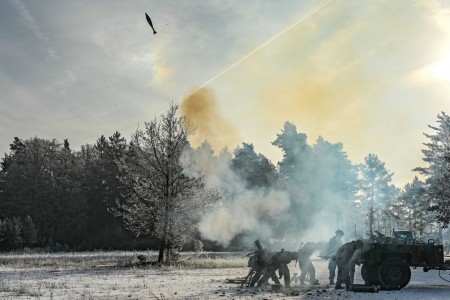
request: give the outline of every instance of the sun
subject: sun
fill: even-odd
[[[429,70],[432,76],[436,78],[448,81],[450,81],[450,56],[448,56],[448,57],[435,63],[431,65]]]

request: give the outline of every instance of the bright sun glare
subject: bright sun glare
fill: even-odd
[[[430,72],[434,77],[445,80],[450,81],[450,56],[448,56],[448,57],[433,64],[430,68]]]

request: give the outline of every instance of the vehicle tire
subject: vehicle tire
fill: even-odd
[[[371,283],[369,277],[368,268],[366,264],[363,264],[361,267],[361,274],[362,278],[364,281],[366,285],[371,285]]]
[[[361,275],[366,285],[370,286],[376,284],[374,285],[378,285],[382,282],[381,281],[379,277],[379,266],[375,265],[371,265],[363,264],[361,268]]]
[[[411,277],[411,271],[408,265],[402,258],[396,257],[392,257],[383,261],[380,266],[379,271],[379,276],[381,280],[381,284],[382,288],[385,287],[398,287],[402,288],[406,286],[409,282]]]

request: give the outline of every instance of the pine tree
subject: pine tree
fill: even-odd
[[[434,130],[434,134],[424,134],[430,141],[424,144],[427,148],[422,150],[425,157],[423,159],[428,165],[428,167],[414,169],[425,176],[426,191],[426,197],[428,201],[429,209],[437,213],[437,221],[447,228],[450,221],[450,117],[443,112],[437,116],[438,127],[429,125],[430,129]]]
[[[21,248],[23,244],[22,231],[22,223],[19,217],[15,217],[11,219],[7,218],[3,221],[5,221],[6,231],[4,243],[5,244],[5,248],[9,250],[14,250],[19,249]]]
[[[264,155],[255,153],[253,144],[243,143],[241,147],[237,147],[234,151],[234,157],[231,163],[231,169],[245,180],[248,188],[262,187],[269,188],[274,186],[277,184],[278,176],[275,166]]]
[[[359,197],[362,208],[368,212],[369,233],[372,237],[374,228],[376,225],[378,231],[384,231],[385,234],[390,232],[390,229],[385,222],[391,214],[391,204],[397,196],[398,191],[392,183],[392,179],[393,173],[387,170],[384,163],[374,154],[370,154],[364,158],[364,164],[361,165],[360,176],[361,174],[361,183],[359,193]]]
[[[22,233],[24,244],[25,246],[29,247],[33,247],[36,245],[37,241],[37,229],[31,217],[28,215],[27,217],[23,219],[22,224],[23,224],[22,229]]]
[[[87,200],[88,212],[88,218],[87,223],[89,236],[92,240],[91,244],[95,247],[109,247],[117,243],[117,239],[123,239],[124,230],[120,221],[112,214],[108,210],[115,206],[115,203],[123,203],[126,188],[119,178],[124,176],[121,173],[124,169],[120,167],[118,162],[126,157],[128,150],[126,141],[117,130],[113,135],[107,138],[103,135],[99,138],[93,146],[84,146],[81,154],[84,170],[82,178],[84,188],[83,191]]]
[[[11,145],[10,161],[7,165],[6,172],[3,172],[1,188],[0,211],[3,217],[9,218],[31,216],[42,237],[52,237],[56,242],[75,244],[85,236],[84,224],[85,206],[83,198],[80,192],[81,188],[79,179],[80,175],[79,165],[66,140],[63,147],[58,141],[42,139],[35,137],[24,141],[16,138]]]
[[[298,133],[296,127],[292,123],[286,122],[281,134],[278,134],[276,140],[272,143],[283,151],[283,160],[278,163],[281,181],[285,186],[290,195],[291,207],[283,219],[284,224],[279,226],[294,232],[308,228],[318,213],[322,213],[335,217],[337,227],[344,225],[343,214],[355,196],[356,191],[357,175],[356,170],[348,158],[341,143],[332,144],[321,137],[312,146],[307,143],[307,136],[303,133]]]
[[[435,217],[435,213],[428,211],[428,201],[426,195],[425,182],[420,181],[416,176],[411,183],[406,184],[399,198],[399,203],[395,206],[401,207],[402,214],[399,216],[406,222],[406,228],[416,233],[416,237],[421,238],[423,237],[425,233],[430,233],[434,229],[432,225]]]
[[[0,249],[2,248],[3,244],[2,244],[3,242],[6,238],[7,229],[6,228],[6,222],[4,220],[0,219]]]

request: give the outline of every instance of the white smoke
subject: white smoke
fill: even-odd
[[[203,216],[199,224],[199,229],[203,237],[220,243],[226,247],[237,234],[251,232],[258,238],[268,238],[272,236],[272,229],[270,225],[270,219],[275,217],[290,206],[289,194],[283,191],[264,189],[251,190],[246,188],[244,181],[240,178],[230,169],[231,155],[227,152],[223,152],[217,156],[213,156],[211,148],[208,144],[204,143],[200,148],[194,150],[190,149],[185,150],[182,156],[182,163],[186,175],[197,178],[204,175],[207,188],[214,188],[220,190],[222,196],[219,202],[209,211]]]
[[[278,191],[267,191],[269,192],[243,190],[236,181],[237,184],[231,188],[236,189],[233,193],[234,197],[230,197],[221,204],[214,208],[212,212],[204,216],[199,225],[200,231],[205,238],[218,241],[225,246],[238,234],[251,231],[259,237],[267,237],[271,236],[271,228],[269,224],[260,221],[265,216],[275,216],[289,207],[289,198],[286,193]]]

